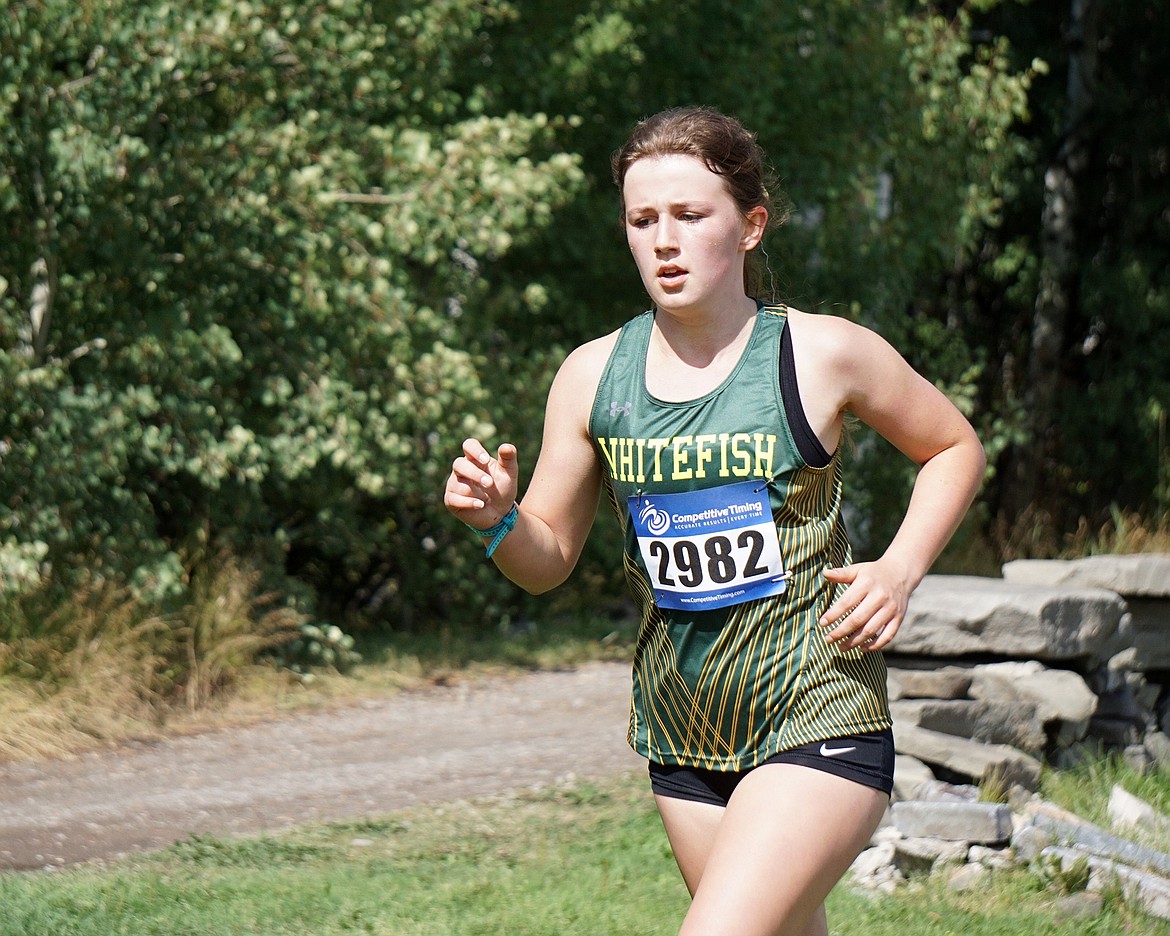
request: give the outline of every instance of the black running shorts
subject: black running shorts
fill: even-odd
[[[851,735],[805,744],[770,757],[759,766],[771,764],[794,764],[820,770],[879,790],[889,795],[892,790],[895,751],[892,730],[886,729],[878,732]],[[722,771],[675,765],[666,765],[650,762],[649,772],[653,793],[663,796],[726,806],[736,786],[753,768],[740,771]]]

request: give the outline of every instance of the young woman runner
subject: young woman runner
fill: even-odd
[[[755,137],[737,121],[708,108],[680,108],[643,120],[612,159],[626,237],[652,307],[617,330],[571,352],[549,390],[542,448],[522,504],[517,502],[518,455],[510,443],[491,455],[477,439],[467,439],[446,484],[445,505],[482,536],[488,553],[508,579],[536,594],[563,583],[576,565],[603,491],[625,534],[624,568],[642,617],[633,667],[630,744],[649,761],[650,782],[674,854],[693,899],[680,931],[688,936],[827,936],[824,899],[872,835],[889,801],[894,755],[881,649],[896,635],[911,595],[956,528],[981,482],[985,456],[976,435],[957,409],[877,334],[846,320],[761,302],[747,293],[745,263],[769,224],[764,158]],[[843,518],[839,445],[847,413],[870,425],[920,466],[904,520],[880,559],[853,564]]]

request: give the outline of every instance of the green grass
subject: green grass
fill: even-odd
[[[382,821],[311,828],[283,837],[228,842],[201,837],[114,869],[0,876],[0,934],[111,936],[314,933],[318,936],[358,933],[433,936],[439,934],[672,933],[686,905],[686,895],[641,780],[415,811]]]
[[[1100,913],[1092,917],[1070,918],[1057,894],[1040,890],[1035,878],[1025,871],[998,874],[989,886],[969,895],[957,895],[949,891],[941,878],[913,886],[896,896],[871,900],[845,887],[837,887],[827,905],[832,936],[973,936],[1044,936],[1075,933],[1079,936],[1138,936],[1168,936],[1170,923],[1150,918],[1111,898]]]
[[[311,827],[286,835],[237,840],[194,838],[162,852],[103,868],[0,875],[0,935],[15,936],[249,936],[372,934],[379,936],[525,936],[539,934],[674,934],[689,902],[641,775],[592,784],[578,784],[513,797],[416,810],[368,822]],[[1103,936],[1170,936],[1170,923],[1150,919],[1112,897],[1096,917],[1064,921],[1058,892],[1043,889],[1038,876],[1023,871],[996,875],[989,886],[971,894],[953,894],[937,879],[915,884],[893,897],[873,898],[841,885],[829,899],[830,927],[839,936],[1013,936],[1075,932]]]
[[[1047,770],[1043,781],[1044,793],[1048,798],[1086,820],[1109,829],[1108,805],[1110,792],[1115,784],[1151,805],[1165,816],[1170,817],[1170,771],[1158,770],[1139,773],[1117,756],[1100,756],[1071,769],[1061,771]],[[1170,832],[1164,828],[1152,827],[1122,830],[1125,836],[1148,846],[1170,852]]]
[[[1157,770],[1139,773],[1117,756],[1103,756],[1063,771],[1046,771],[1043,782],[1045,795],[1087,820],[1108,826],[1106,810],[1109,791],[1118,784],[1132,794],[1144,800],[1165,814],[1170,815],[1170,772]]]

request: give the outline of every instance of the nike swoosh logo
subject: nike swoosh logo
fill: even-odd
[[[826,743],[822,743],[819,752],[823,757],[832,757],[846,753],[851,752],[856,750],[856,747],[829,748]]]

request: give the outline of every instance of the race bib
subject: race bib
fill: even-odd
[[[629,496],[628,503],[642,557],[648,571],[657,605],[662,608],[701,610],[720,608],[783,593],[788,582],[766,489],[760,482],[750,480],[705,490],[672,494]]]

